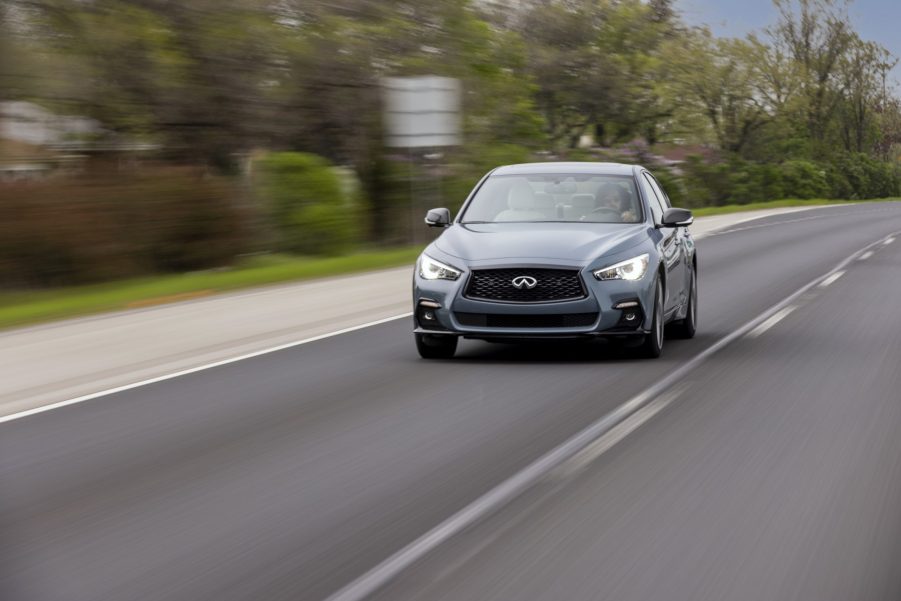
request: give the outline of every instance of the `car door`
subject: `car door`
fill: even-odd
[[[685,296],[684,300],[686,301],[690,292],[692,270],[695,244],[688,227],[681,227],[676,228],[680,243],[679,246],[682,253],[682,260],[684,268],[685,282],[685,286],[684,290]],[[660,183],[654,176],[649,174],[652,180],[656,184],[656,188],[662,192],[664,205],[664,210],[673,207],[666,191]]]
[[[642,185],[645,190],[654,220],[662,237],[660,244],[660,251],[664,262],[667,275],[666,280],[666,297],[664,305],[664,311],[668,316],[682,305],[687,297],[686,270],[683,249],[683,241],[678,228],[666,227],[661,227],[663,213],[669,206],[664,194],[654,178],[647,172],[642,172]]]

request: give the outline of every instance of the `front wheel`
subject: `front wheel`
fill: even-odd
[[[662,284],[658,278],[655,287],[655,295],[651,331],[645,335],[643,342],[639,350],[641,355],[648,358],[658,358],[662,351],[664,336],[664,292]]]
[[[452,358],[455,353],[459,337],[451,335],[435,335],[414,333],[417,350],[422,358],[429,359],[445,359]]]

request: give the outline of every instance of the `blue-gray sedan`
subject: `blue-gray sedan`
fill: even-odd
[[[423,358],[452,358],[459,337],[482,339],[609,337],[633,340],[646,357],[660,356],[666,324],[670,335],[693,337],[697,322],[697,261],[694,243],[687,227],[693,221],[690,211],[671,207],[667,194],[649,171],[633,164],[583,163],[535,163],[498,167],[486,175],[472,191],[454,221],[446,208],[429,210],[425,223],[446,230],[424,250],[416,265],[413,290],[415,338],[418,351]]]

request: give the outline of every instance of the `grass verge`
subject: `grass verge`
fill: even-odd
[[[246,258],[232,268],[125,280],[101,284],[36,291],[6,292],[0,293],[0,328],[5,328],[103,312],[148,306],[200,297],[226,291],[279,283],[352,273],[413,264],[422,246],[373,251],[334,258],[291,257],[280,255],[265,255]]]

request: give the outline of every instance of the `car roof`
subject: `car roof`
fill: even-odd
[[[538,174],[587,174],[610,175],[633,175],[636,165],[607,162],[538,162],[536,163],[527,163],[502,166],[495,169],[491,175]]]

